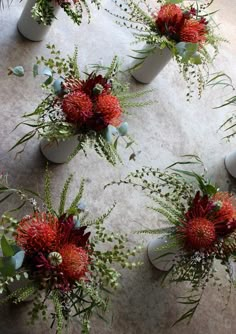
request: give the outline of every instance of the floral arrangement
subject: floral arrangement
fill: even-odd
[[[32,9],[32,17],[40,24],[51,25],[53,19],[55,19],[54,8],[56,6],[60,6],[65,12],[76,24],[80,25],[82,21],[84,11],[86,11],[89,18],[89,20],[91,16],[89,3],[94,4],[100,10],[101,0],[78,0],[80,1],[74,0],[36,0],[35,4]]]
[[[24,115],[27,120],[22,123],[33,128],[30,132],[23,136],[16,144],[13,148],[26,142],[36,135],[49,141],[65,140],[74,136],[78,136],[78,145],[70,158],[74,157],[80,150],[84,151],[87,144],[94,147],[96,151],[101,157],[105,157],[110,163],[115,164],[117,160],[122,161],[117,152],[117,146],[119,139],[123,140],[127,148],[132,149],[131,159],[135,159],[135,155],[132,145],[133,141],[128,134],[128,123],[123,121],[126,108],[131,107],[140,107],[148,104],[150,102],[136,102],[131,100],[143,95],[147,92],[128,93],[129,88],[128,84],[120,82],[118,79],[120,63],[116,56],[109,67],[104,67],[100,65],[95,65],[91,72],[86,71],[83,76],[80,72],[77,63],[77,48],[73,57],[62,58],[59,51],[55,49],[55,45],[47,45],[53,57],[46,59],[45,57],[37,58],[37,64],[34,65],[33,71],[35,77],[40,73],[47,76],[47,80],[42,85],[47,92],[47,96],[32,113]],[[13,69],[9,72],[22,77],[22,68],[18,66]],[[40,65],[44,66],[40,70]]]
[[[107,307],[110,292],[117,287],[120,274],[114,267],[120,266],[124,268],[131,268],[137,266],[137,262],[129,263],[129,258],[135,255],[138,248],[131,250],[126,249],[126,236],[108,231],[104,225],[104,221],[112,212],[114,205],[105,214],[94,220],[89,220],[82,198],[83,194],[84,182],[82,182],[78,193],[67,210],[65,207],[66,199],[72,180],[72,174],[66,181],[61,194],[60,204],[58,210],[54,209],[51,200],[49,172],[46,172],[45,185],[45,197],[42,205],[37,203],[40,197],[32,199],[21,190],[10,189],[6,184],[1,184],[1,202],[14,193],[20,196],[21,201],[30,203],[32,212],[18,220],[8,213],[1,216],[1,247],[2,255],[0,259],[0,293],[6,292],[5,298],[2,297],[0,303],[10,301],[17,303],[27,300],[31,295],[33,299],[32,309],[29,313],[31,324],[41,316],[45,320],[52,317],[52,325],[56,322],[56,334],[64,333],[65,328],[73,317],[77,316],[81,324],[81,333],[89,333],[89,318],[95,313],[102,317]],[[11,284],[22,280],[23,286],[14,289]],[[50,304],[54,304],[54,311],[51,312]]]
[[[218,53],[218,49],[219,43],[224,40],[219,36],[218,30],[216,33],[217,26],[213,18],[213,14],[207,11],[214,0],[206,1],[200,4],[198,3],[189,5],[185,5],[185,1],[170,1],[156,0],[157,8],[152,6],[149,1],[145,0],[139,1],[138,3],[132,0],[125,0],[123,1],[115,0],[113,1],[123,14],[114,14],[107,10],[118,19],[117,23],[134,31],[135,42],[145,42],[149,48],[140,51],[136,50],[137,54],[134,58],[139,60],[134,68],[141,65],[149,54],[155,51],[157,46],[161,49],[168,48],[177,62],[185,80],[187,81],[188,89],[187,97],[190,98],[194,92],[192,85],[197,85],[200,97],[208,78],[209,73],[208,64],[212,63]],[[208,50],[209,45],[213,48],[213,53]]]
[[[165,257],[174,254],[173,258],[170,262],[165,277],[169,278],[170,282],[188,282],[190,290],[187,296],[180,297],[180,303],[191,307],[175,323],[186,319],[190,320],[200,303],[204,291],[208,283],[212,282],[221,288],[222,281],[216,269],[218,264],[224,268],[230,291],[235,279],[231,263],[236,257],[236,199],[234,195],[220,190],[208,180],[204,172],[200,175],[194,171],[175,168],[177,164],[202,163],[197,156],[190,156],[190,160],[177,163],[164,170],[146,167],[128,175],[126,179],[117,183],[131,184],[144,190],[155,204],[150,208],[165,218],[169,226],[152,230],[148,229],[140,232],[167,236],[166,243],[157,250],[157,260],[159,250],[161,254],[159,259],[165,262]]]

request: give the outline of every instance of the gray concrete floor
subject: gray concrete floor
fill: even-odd
[[[142,242],[146,243],[150,238],[134,235],[133,231],[143,228],[159,226],[165,221],[145,209],[146,199],[141,193],[127,187],[113,187],[103,191],[103,186],[112,180],[117,180],[132,170],[144,165],[164,167],[175,161],[183,154],[196,154],[200,155],[214,180],[224,189],[229,188],[229,182],[223,161],[225,155],[234,149],[235,142],[227,143],[222,140],[223,132],[216,132],[232,109],[212,109],[227,97],[227,92],[216,89],[207,89],[200,101],[196,98],[189,103],[185,99],[186,90],[175,63],[171,62],[148,88],[154,89],[149,98],[159,102],[147,108],[133,109],[129,118],[130,132],[137,141],[137,150],[142,151],[135,162],[128,162],[128,152],[121,149],[121,153],[124,158],[124,164],[113,168],[91,151],[86,159],[81,152],[67,165],[52,165],[54,200],[58,199],[58,190],[69,173],[75,173],[75,180],[72,195],[77,191],[80,178],[85,177],[87,181],[86,194],[86,202],[93,215],[101,213],[116,200],[118,204],[109,221],[110,229],[130,233],[130,246]],[[78,28],[61,11],[44,42],[34,43],[25,40],[17,33],[16,24],[23,6],[15,1],[10,8],[0,12],[0,99],[1,103],[0,150],[1,167],[9,173],[9,183],[41,190],[45,161],[40,154],[37,140],[31,141],[22,155],[15,158],[15,152],[7,153],[7,151],[25,131],[23,127],[11,132],[23,113],[32,111],[40,101],[41,93],[38,83],[32,77],[30,72],[35,56],[47,54],[45,46],[46,42],[53,42],[66,54],[72,51],[75,43],[79,46],[79,61],[82,67],[87,64],[99,62],[100,57],[106,65],[116,53],[123,58],[125,63],[129,62],[131,33],[115,25],[113,18],[103,11],[94,12],[93,19],[90,25],[84,24]],[[150,334],[233,334],[236,330],[235,306],[236,302],[236,294],[233,290],[228,306],[224,307],[228,291],[224,286],[220,292],[213,288],[209,287],[190,325],[180,324],[171,329],[171,325],[184,309],[177,304],[176,297],[183,294],[186,290],[184,286],[161,287],[159,273],[152,268],[144,252],[138,257],[145,262],[143,267],[132,271],[124,271],[119,290],[113,297],[107,324],[100,320],[94,319],[91,334]],[[223,70],[230,75],[236,83],[236,67],[235,63],[236,43],[236,3],[229,0],[216,0],[215,8],[220,8],[216,19],[221,22],[220,31],[231,42],[224,45],[213,71]],[[27,312],[25,307],[3,306],[0,313],[0,334],[9,334],[50,333],[45,324],[39,323],[32,328],[27,326]],[[7,77],[7,67],[22,64],[27,70],[25,78]],[[130,79],[132,91],[141,90],[143,86]],[[70,332],[76,334],[81,333],[76,322],[72,326]],[[110,6],[110,0],[106,0],[103,4]]]

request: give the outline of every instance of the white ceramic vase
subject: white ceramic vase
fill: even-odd
[[[163,49],[161,49],[157,46],[145,59],[141,65],[135,69],[131,71],[132,76],[139,82],[147,84],[154,80],[155,78],[162,70],[172,58],[172,55],[170,50],[166,47]],[[141,60],[135,60],[131,67],[133,67],[141,62],[139,61]],[[151,48],[152,49],[153,48],[149,46],[145,46],[143,50],[144,51],[146,51]]]
[[[171,267],[173,265],[174,261],[178,256],[178,249],[173,247],[172,249],[164,249],[164,248],[168,241],[168,236],[166,235],[161,235],[157,237],[157,238],[150,241],[147,248],[148,257],[153,266],[157,269],[163,271],[168,271]],[[161,256],[165,254],[166,253],[172,253],[165,256]]]
[[[17,25],[19,33],[22,35],[27,39],[31,40],[32,41],[42,41],[50,29],[51,25],[38,24],[34,18],[32,18],[32,12],[31,14],[32,9],[35,4],[36,0],[27,0],[27,1]],[[56,14],[60,8],[60,6],[53,1],[52,0],[52,5],[54,8],[54,15],[57,15]]]
[[[78,136],[74,136],[72,137],[67,139],[62,141],[63,140],[53,141],[47,141],[49,140],[43,138],[40,143],[40,147],[41,151],[45,158],[51,162],[60,164],[61,163],[66,163],[70,155],[74,152],[78,144]]]
[[[232,276],[234,281],[236,280],[236,263],[234,259],[231,259],[230,264]]]
[[[236,151],[233,152],[229,154],[225,157],[225,166],[228,172],[232,177],[236,178]]]

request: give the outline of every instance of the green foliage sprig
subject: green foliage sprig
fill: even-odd
[[[220,130],[224,130],[225,134],[223,138],[229,141],[236,135],[236,115],[235,111],[236,101],[235,88],[231,78],[229,75],[223,72],[217,72],[212,74],[207,83],[207,86],[213,88],[218,88],[222,89],[227,96],[223,103],[219,104],[221,105],[214,106],[214,109],[219,109],[223,108],[232,107],[233,109],[230,116],[228,117],[224,123],[220,126]]]
[[[90,21],[91,17],[90,5],[93,4],[100,10],[101,2],[100,0],[85,0],[75,1],[71,0],[70,2],[62,0],[63,1],[57,0],[54,6],[52,0],[36,0],[36,2],[32,9],[32,17],[40,24],[47,25],[51,25],[54,18],[56,18],[54,12],[56,6],[60,6],[65,12],[72,20],[75,24],[80,25],[82,21],[84,13],[86,13],[88,17],[88,22]]]
[[[141,67],[147,57],[156,50],[156,46],[161,49],[167,48],[171,51],[172,56],[177,62],[179,69],[187,83],[187,100],[190,100],[194,93],[193,87],[197,86],[199,98],[201,96],[209,77],[209,65],[211,65],[219,52],[219,44],[227,41],[218,35],[218,27],[213,18],[214,12],[208,12],[208,9],[214,0],[199,4],[197,1],[195,5],[197,17],[202,17],[208,21],[207,28],[207,41],[199,47],[199,43],[177,42],[173,39],[161,34],[157,27],[155,20],[157,9],[146,0],[139,1],[129,0],[122,1],[118,0],[112,0],[118,9],[118,13],[114,13],[107,9],[106,10],[117,19],[116,23],[131,30],[135,39],[135,43],[146,43],[146,48],[141,50],[133,50],[137,54],[131,57],[136,61],[130,70],[134,70]],[[184,1],[166,1],[158,0],[157,3],[160,7],[167,4],[180,4],[180,8],[184,11],[188,11],[190,7],[185,6]]]
[[[11,251],[16,248],[23,253],[15,243],[15,237],[19,222],[15,218],[9,217],[6,221],[6,216],[1,217],[4,222],[4,227],[1,239],[1,248],[3,255],[0,259],[0,294],[4,291],[9,294],[1,302],[13,301],[15,303],[21,302],[33,295],[34,301],[32,309],[29,313],[31,323],[37,320],[41,317],[45,320],[49,317],[48,310],[48,302],[52,302],[54,306],[54,310],[51,315],[52,317],[52,325],[56,323],[56,333],[63,333],[65,328],[70,320],[74,317],[78,318],[81,324],[81,333],[88,334],[90,327],[90,317],[95,313],[102,316],[107,308],[110,293],[117,288],[120,274],[117,268],[119,266],[123,268],[133,268],[140,264],[139,262],[130,262],[130,259],[136,255],[140,248],[135,246],[132,250],[127,249],[126,245],[127,241],[127,236],[119,233],[110,232],[104,225],[105,221],[111,214],[115,206],[115,204],[104,214],[94,220],[90,220],[87,213],[82,205],[82,201],[84,186],[84,181],[82,181],[78,191],[71,203],[68,203],[67,198],[73,179],[71,174],[65,182],[60,196],[58,210],[54,209],[54,205],[51,194],[51,178],[47,169],[45,175],[45,187],[43,200],[37,197],[37,205],[32,208],[37,208],[37,212],[44,210],[59,218],[65,214],[67,216],[73,215],[76,222],[85,227],[91,232],[89,243],[90,262],[88,271],[90,276],[85,280],[76,280],[72,289],[68,290],[62,290],[56,287],[52,288],[45,279],[45,286],[33,277],[23,256],[20,266],[10,270],[6,260],[12,257]],[[20,281],[29,278],[31,279],[24,281],[24,287],[12,290],[11,283],[16,280]],[[9,192],[16,191],[9,188]]]
[[[234,228],[228,235],[219,237],[214,243],[213,248],[191,248],[190,241],[186,247],[185,241],[189,239],[184,239],[184,233],[182,229],[186,228],[187,224],[191,224],[191,219],[198,217],[209,219],[211,214],[215,214],[221,207],[223,202],[214,198],[218,193],[222,194],[218,188],[207,178],[207,173],[199,157],[192,155],[186,155],[184,160],[171,165],[164,170],[150,167],[145,167],[129,174],[125,179],[110,184],[124,184],[139,188],[153,201],[154,205],[147,207],[163,217],[168,223],[167,227],[152,229],[145,229],[139,233],[144,233],[162,235],[166,236],[166,243],[157,250],[157,259],[166,261],[164,257],[174,253],[175,257],[169,262],[169,266],[164,276],[164,280],[168,280],[175,283],[186,282],[190,285],[190,291],[185,297],[180,297],[178,301],[189,308],[175,323],[185,320],[190,321],[198,307],[201,301],[203,293],[209,282],[212,282],[220,288],[222,287],[222,282],[216,269],[216,264],[220,263],[224,270],[228,281],[229,292],[235,283],[235,279],[232,272],[231,263],[236,257],[236,232]],[[201,168],[201,174],[195,172],[192,166],[194,163],[198,169]],[[197,204],[197,197],[202,199],[201,204]],[[206,203],[208,203],[207,213],[203,214],[203,210],[207,208]],[[221,220],[222,225],[224,222],[225,216]],[[191,169],[183,169],[189,165]]]
[[[32,129],[22,137],[11,149],[20,145],[24,145],[35,136],[39,138],[45,138],[49,141],[56,141],[65,140],[74,136],[78,137],[78,144],[74,151],[69,158],[69,160],[75,156],[81,149],[86,154],[86,147],[93,147],[98,155],[108,160],[111,164],[115,165],[117,161],[122,162],[117,150],[118,142],[123,142],[125,147],[131,149],[132,153],[130,158],[135,159],[135,153],[132,147],[133,139],[127,133],[127,129],[123,132],[109,126],[105,129],[100,131],[91,130],[82,131],[73,123],[67,121],[64,113],[55,106],[58,96],[58,89],[61,90],[61,82],[67,78],[71,78],[82,81],[87,79],[91,73],[81,73],[77,62],[78,50],[76,47],[73,56],[62,57],[60,51],[56,49],[55,45],[47,45],[48,50],[49,49],[51,56],[47,58],[43,56],[36,58],[36,63],[33,68],[33,73],[35,77],[39,75],[46,76],[46,80],[42,83],[42,88],[46,91],[47,95],[34,111],[23,116],[25,120],[16,126],[16,128],[20,125],[26,125]],[[119,101],[120,106],[124,114],[127,113],[128,108],[138,107],[142,107],[153,102],[150,101],[143,101],[139,102],[134,100],[147,94],[150,90],[134,93],[129,93],[129,84],[121,82],[121,63],[116,55],[109,66],[91,65],[93,75],[101,75],[111,83],[111,92]],[[14,69],[11,69],[10,74],[14,74]]]

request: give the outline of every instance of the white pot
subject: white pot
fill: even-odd
[[[162,70],[172,58],[172,54],[170,50],[166,47],[162,50],[157,46],[145,59],[141,65],[135,69],[131,71],[132,76],[139,82],[147,84],[154,80],[158,73],[162,71]],[[133,64],[132,63],[132,67],[140,63],[141,60],[135,60]],[[153,48],[149,46],[147,46],[142,50],[145,51],[151,48]],[[142,57],[142,54],[139,56]]]
[[[227,170],[232,177],[236,178],[236,151],[233,152],[229,154],[225,157],[225,166]]]
[[[174,260],[178,259],[177,258],[179,253],[177,248],[174,247],[170,249],[170,248],[163,249],[167,243],[168,239],[167,235],[162,235],[157,237],[157,238],[150,241],[147,248],[148,256],[149,259],[152,264],[155,268],[160,270],[163,271],[168,271],[174,263]],[[167,255],[160,258],[158,258],[166,253],[172,253]]]
[[[67,139],[63,141],[62,140],[54,141],[49,141],[46,139],[42,139],[40,143],[40,148],[42,153],[45,157],[48,160],[54,163],[66,163],[69,157],[75,150],[78,145],[78,136],[74,136],[72,137]]]
[[[35,19],[33,18],[32,17],[32,8],[35,4],[36,0],[28,0],[25,6],[17,25],[19,33],[22,35],[26,38],[32,41],[42,41],[48,32],[50,28],[50,25],[45,25],[37,23]],[[52,0],[52,5],[54,8],[54,15],[57,13],[60,8],[60,6],[53,1]]]
[[[234,259],[231,259],[230,264],[232,277],[235,282],[236,280],[236,263]]]

